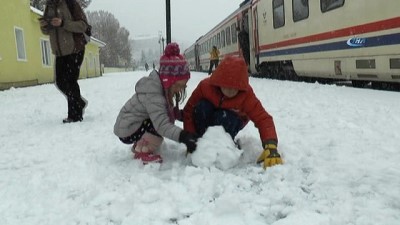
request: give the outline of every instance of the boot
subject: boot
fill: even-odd
[[[68,117],[62,120],[64,121],[61,122],[65,123],[69,123],[80,122],[84,119],[82,117],[78,117],[72,118]]]
[[[81,97],[81,100],[79,102],[79,107],[82,113],[82,118],[85,113],[85,109],[87,108],[88,104],[88,102],[85,98]]]
[[[141,160],[144,165],[145,165],[149,163],[162,163],[162,157],[160,155],[148,152],[134,152],[134,159],[138,159]]]
[[[163,138],[159,136],[157,136],[147,132],[145,132],[139,141],[136,142],[132,147],[132,151],[134,154],[134,159],[139,159],[144,163],[142,164],[153,163],[161,163],[162,159],[160,155],[154,153],[160,146],[163,140]]]

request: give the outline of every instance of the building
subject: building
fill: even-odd
[[[54,82],[54,56],[51,52],[49,37],[41,33],[38,19],[42,14],[42,12],[30,6],[30,0],[2,0],[2,6],[0,9],[0,25],[1,29],[0,36],[0,90],[4,90],[13,87],[31,86],[41,84]],[[101,68],[99,60],[99,49],[106,44],[92,37],[91,40],[86,46],[85,57],[81,69],[80,78],[96,77],[101,76]]]

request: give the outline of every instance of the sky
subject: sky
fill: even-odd
[[[262,150],[257,129],[250,122],[237,136],[243,150],[236,149],[232,141],[220,126],[210,128],[199,142],[195,153],[186,157],[185,146],[166,139],[159,152],[165,161],[161,164],[143,165],[132,157],[131,146],[121,143],[113,133],[113,127],[118,113],[124,104],[134,93],[134,86],[138,79],[149,74],[143,71],[104,74],[102,77],[79,80],[82,95],[90,101],[82,122],[62,125],[62,120],[66,115],[66,100],[53,84],[48,84],[24,88],[14,88],[0,92],[0,225],[70,225],[74,224],[97,225],[161,225],[168,224],[193,225],[400,225],[400,116],[399,92],[381,91],[340,86],[250,78],[250,82],[261,103],[274,118],[279,140],[278,149],[285,163],[264,170],[254,162]],[[189,96],[200,80],[206,77],[206,73],[192,72],[187,91]]]
[[[171,37],[172,41],[182,42],[186,45],[194,43],[196,39],[207,32],[215,26],[221,21],[237,9],[243,0],[171,0]],[[115,1],[105,0],[93,0],[87,9],[90,11],[103,10],[112,13],[118,20],[121,26],[125,27],[130,33],[131,38],[145,35],[158,36],[160,31],[165,37],[166,33],[166,15],[165,0],[119,0]]]

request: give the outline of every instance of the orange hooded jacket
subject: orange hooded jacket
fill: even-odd
[[[263,145],[267,143],[276,143],[277,145],[278,140],[272,116],[265,110],[249,84],[247,68],[245,61],[241,58],[235,57],[227,57],[220,62],[220,64],[210,77],[208,77],[201,81],[193,92],[184,108],[184,130],[191,132],[196,132],[193,117],[194,108],[200,100],[205,99],[209,101],[217,108],[234,110],[242,118],[245,125],[250,119],[259,130],[260,137]],[[231,98],[225,97],[221,91],[220,87],[239,89],[239,91],[237,95]]]

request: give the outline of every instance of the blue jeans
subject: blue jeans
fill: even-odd
[[[240,118],[239,115],[231,110],[223,109],[216,108],[212,103],[207,100],[200,100],[194,109],[194,122],[196,130],[196,133],[202,136],[205,132],[208,127],[213,126],[219,126],[217,125],[223,126],[226,132],[229,133],[233,140],[237,134],[243,127],[243,122]]]

